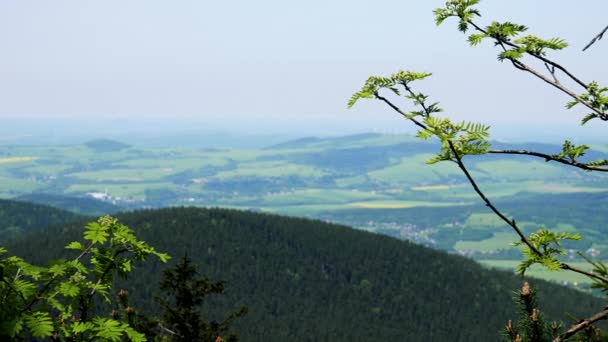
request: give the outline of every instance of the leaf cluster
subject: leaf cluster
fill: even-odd
[[[486,153],[490,145],[488,140],[490,127],[479,123],[466,122],[454,123],[449,118],[433,116],[443,111],[438,102],[427,103],[429,96],[421,92],[413,91],[412,82],[424,79],[431,75],[430,73],[413,72],[402,70],[388,77],[372,76],[368,78],[361,90],[353,95],[348,102],[349,109],[360,99],[377,99],[386,102],[405,118],[414,122],[420,129],[417,134],[418,138],[425,140],[435,137],[441,141],[441,149],[438,155],[426,162],[432,164],[441,161],[455,161],[453,147],[459,157],[466,155],[476,155]],[[379,93],[380,89],[387,89],[397,96],[401,95],[412,102],[415,108],[408,112],[402,111]],[[402,95],[399,86],[403,88],[404,93]]]
[[[517,266],[517,272],[523,275],[533,264],[540,264],[549,270],[554,271],[558,271],[562,269],[562,262],[557,259],[557,256],[565,255],[566,251],[560,247],[560,242],[564,240],[581,240],[581,235],[567,232],[554,232],[547,229],[540,229],[526,237],[533,249],[527,244],[522,241],[513,242],[513,246],[521,246],[523,255],[525,259]]]
[[[472,7],[479,3],[479,0],[450,0],[445,3],[445,7],[434,10],[435,20],[436,24],[440,25],[447,19],[451,17],[456,17],[459,19],[458,28],[461,32],[466,32],[473,18],[481,16],[479,11]]]
[[[585,93],[581,94],[579,98],[575,98],[566,105],[569,110],[583,101],[597,110],[585,115],[581,121],[582,126],[593,119],[599,118],[604,121],[608,121],[608,104],[608,87],[601,87],[595,80],[588,85]]]
[[[111,302],[108,296],[114,275],[126,277],[132,269],[134,262],[144,260],[152,254],[164,262],[170,259],[168,255],[157,251],[145,242],[138,240],[132,230],[108,215],[86,225],[82,241],[75,241],[68,244],[65,249],[77,251],[80,255],[70,260],[59,260],[47,267],[34,266],[15,256],[3,257],[7,250],[0,247],[0,337],[15,339],[19,337],[31,336],[35,338],[52,338],[56,340],[75,341],[98,339],[117,341],[127,338],[132,341],[145,341],[145,336],[135,330],[126,323],[110,318],[98,317],[89,317],[95,296],[101,297],[105,302]]]

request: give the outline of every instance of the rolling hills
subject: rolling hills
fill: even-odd
[[[458,169],[449,163],[424,164],[438,148],[435,144],[402,135],[360,134],[346,137],[304,138],[262,148],[236,149],[223,148],[149,147],[104,140],[94,140],[84,144],[45,146],[10,145],[0,147],[0,198],[25,199],[91,215],[124,210],[176,206],[224,207],[320,219],[409,240],[432,247],[469,256],[487,264],[498,266],[513,265],[521,256],[509,246],[514,237],[507,228],[494,220],[476,196]],[[608,235],[604,210],[588,211],[600,204],[608,189],[603,176],[524,156],[490,155],[466,157],[465,161],[484,192],[530,232],[542,227],[582,233],[586,239],[571,247],[572,251],[567,257],[577,259],[574,249],[600,256],[608,254]],[[534,143],[510,143],[492,142],[495,148],[537,150],[550,154],[557,153],[562,149],[557,145]],[[588,151],[586,159],[606,158],[607,147],[599,145]],[[557,275],[558,281],[578,284],[586,279],[561,278]]]
[[[488,270],[468,259],[434,250],[379,234],[370,233],[313,220],[223,209],[168,208],[133,212],[120,215],[121,221],[133,228],[140,237],[162,251],[178,257],[187,253],[199,266],[202,273],[213,279],[226,281],[226,294],[220,297],[208,299],[205,309],[210,318],[243,305],[249,307],[249,313],[235,323],[234,328],[244,341],[309,341],[324,340],[347,341],[392,340],[425,341],[433,340],[472,341],[499,340],[497,333],[508,319],[514,318],[513,291],[521,287],[522,279],[506,272]],[[80,236],[84,220],[72,224],[51,226],[13,241],[8,247],[10,251],[36,263],[66,254],[60,247]],[[603,306],[601,301],[589,295],[534,279],[532,285],[541,289],[541,306],[552,318],[565,319],[564,310],[579,318]],[[126,288],[139,311],[155,314],[157,308],[152,299],[158,290],[156,286],[162,265],[152,262],[137,268],[127,281],[117,284],[117,288]]]
[[[4,200],[0,199],[0,246],[10,240],[38,230],[43,229],[51,225],[56,225],[78,220],[84,219],[84,216],[67,211],[43,205],[10,200]]]

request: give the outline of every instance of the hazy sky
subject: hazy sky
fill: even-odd
[[[365,104],[355,110],[346,111],[346,101],[370,74],[388,74],[401,68],[433,72],[434,76],[420,85],[434,100],[441,101],[449,116],[459,119],[466,118],[515,127],[521,122],[575,124],[581,115],[562,109],[567,98],[530,76],[496,61],[496,50],[489,44],[471,49],[452,21],[441,27],[434,26],[432,10],[445,2],[425,0],[331,0],[285,1],[273,0],[191,1],[115,0],[93,1],[50,1],[0,1],[0,119],[150,119],[191,120],[238,125],[272,122],[297,129],[298,125],[387,127],[403,125],[392,112],[378,103]],[[587,81],[596,80],[608,85],[608,37],[583,54],[580,49],[607,24],[608,1],[600,0],[574,2],[542,0],[485,0],[479,6],[483,16],[478,22],[486,24],[493,20],[509,20],[528,25],[531,33],[546,37],[560,36],[570,42],[571,48],[554,56]]]

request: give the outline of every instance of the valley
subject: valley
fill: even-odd
[[[380,233],[470,257],[490,266],[511,269],[520,259],[520,252],[510,247],[516,236],[482,205],[456,166],[448,163],[425,165],[439,147],[405,135],[362,134],[353,136],[322,138],[304,138],[257,149],[232,149],[217,147],[145,148],[108,140],[93,140],[83,144],[48,146],[13,145],[0,147],[0,197],[47,204],[83,214],[94,215],[135,209],[184,206],[222,207],[313,218],[352,226],[363,230]],[[566,256],[576,262],[580,258],[574,253],[575,249],[600,258],[608,253],[605,217],[600,217],[608,190],[602,176],[524,156],[469,156],[465,161],[487,195],[509,214],[514,215],[528,233],[543,225],[561,231],[579,232],[587,239],[568,246],[573,251]],[[497,147],[540,150],[549,153],[558,153],[560,146],[539,143],[519,144],[495,143]],[[588,280],[558,272],[548,275],[540,270],[532,270],[531,274],[569,284],[585,284]],[[606,158],[606,146],[595,146],[588,154],[589,159]]]

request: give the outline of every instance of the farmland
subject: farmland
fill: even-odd
[[[0,198],[10,198],[38,194],[94,198],[128,209],[173,206],[217,206],[309,217],[351,225],[357,228],[375,231],[473,257],[492,267],[512,267],[519,257],[510,244],[516,237],[482,205],[456,166],[450,163],[425,164],[439,147],[404,135],[364,135],[329,138],[306,138],[257,149],[190,148],[146,148],[130,146],[119,142],[99,140],[77,145],[39,146],[0,146]],[[526,157],[494,156],[467,157],[465,161],[485,193],[510,215],[515,216],[528,233],[543,225],[558,230],[580,232],[589,239],[568,247],[608,256],[607,221],[595,211],[591,219],[585,208],[590,202],[597,208],[608,193],[608,186],[601,176]],[[590,151],[591,156],[606,158],[604,145]],[[559,146],[542,145],[547,153],[559,152]],[[525,144],[512,144],[505,147],[525,149]]]

